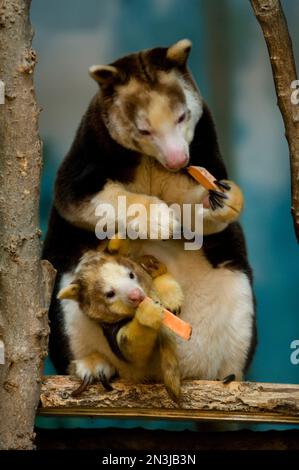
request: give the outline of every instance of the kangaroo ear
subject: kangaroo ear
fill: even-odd
[[[192,45],[191,41],[187,39],[182,39],[168,48],[166,55],[166,58],[178,65],[181,66],[185,65],[187,61]]]
[[[57,298],[61,300],[64,299],[69,299],[77,301],[78,300],[79,290],[79,284],[75,283],[72,283],[60,290],[57,296]]]
[[[94,65],[89,68],[89,72],[90,76],[102,86],[112,81],[114,81],[120,79],[120,74],[117,68],[113,66],[109,65]]]

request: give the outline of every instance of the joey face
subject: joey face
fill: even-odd
[[[102,290],[107,306],[113,309],[116,303],[121,303],[128,307],[137,307],[141,301],[145,298],[145,293],[138,280],[136,272],[134,272],[134,267],[125,266],[112,260],[112,261],[103,264],[99,271],[102,281]]]

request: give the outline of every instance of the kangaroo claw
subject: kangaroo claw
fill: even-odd
[[[231,374],[227,376],[222,380],[222,381],[223,384],[227,384],[233,381],[235,381],[236,377],[235,374]]]
[[[100,374],[99,378],[100,382],[103,386],[106,391],[112,391],[113,389],[113,388],[109,382],[107,378],[104,374]]]
[[[223,190],[229,191],[231,188],[231,186],[227,183],[223,181],[215,181],[215,184],[221,189],[225,189]]]
[[[227,199],[227,195],[219,191],[211,190],[209,192],[209,199],[210,205],[212,209],[213,210],[217,209],[217,207],[223,208],[224,207],[224,203],[223,200],[226,199]]]
[[[74,390],[71,394],[72,397],[76,397],[83,393],[91,382],[91,378],[86,375],[81,383],[78,388]]]

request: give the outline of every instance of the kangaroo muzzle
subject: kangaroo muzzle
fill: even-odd
[[[131,290],[130,290],[128,294],[128,298],[129,302],[135,306],[137,306],[144,300],[145,296],[144,292],[140,289],[139,288],[135,288]]]

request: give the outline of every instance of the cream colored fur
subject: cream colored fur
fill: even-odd
[[[184,250],[183,242],[171,240],[162,242],[158,241],[137,241],[133,244],[137,252],[151,253],[166,264],[169,272],[179,283],[184,293],[184,300],[180,317],[192,325],[192,336],[189,342],[177,339],[179,363],[181,368],[182,378],[222,379],[228,375],[234,373],[238,379],[241,379],[244,366],[251,339],[254,308],[251,287],[247,276],[243,273],[231,270],[225,267],[214,269],[207,260],[201,250],[195,252]]]

